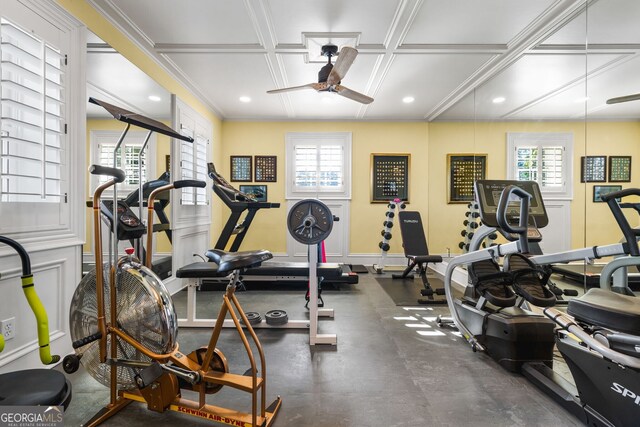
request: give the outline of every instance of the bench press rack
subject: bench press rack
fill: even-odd
[[[318,318],[334,318],[334,310],[329,308],[318,308],[318,269],[323,270],[323,264],[318,264],[318,253],[317,246],[322,240],[326,239],[331,231],[334,219],[328,207],[318,200],[308,199],[297,203],[292,208],[288,217],[288,228],[292,235],[297,241],[310,245],[308,269],[309,273],[309,319],[303,320],[290,320],[286,323],[281,325],[270,325],[264,319],[259,323],[251,325],[253,329],[264,328],[289,329],[309,329],[309,344],[313,346],[322,344],[337,345],[337,334],[318,334]],[[186,327],[215,327],[216,319],[201,319],[197,317],[196,310],[197,293],[204,279],[220,278],[228,275],[218,273],[216,262],[220,255],[218,250],[214,249],[206,253],[207,258],[212,262],[196,262],[183,267],[176,271],[176,278],[187,279],[187,317],[178,319],[179,326]],[[236,327],[231,319],[225,319],[222,327]]]

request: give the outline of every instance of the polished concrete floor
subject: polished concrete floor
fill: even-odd
[[[395,305],[378,284],[372,274],[362,274],[358,286],[345,285],[335,290],[326,290],[323,295],[327,306],[335,309],[335,319],[320,321],[320,332],[338,334],[338,346],[309,348],[307,332],[300,330],[257,330],[267,357],[267,403],[281,395],[283,403],[274,425],[281,426],[570,426],[581,424],[519,375],[506,372],[486,355],[472,352],[464,340],[453,331],[439,329],[434,323],[435,315],[448,313],[446,306],[434,306],[432,310],[424,306],[403,307]],[[108,391],[85,372],[80,371],[72,376],[74,397],[65,416],[65,425],[78,426],[108,401]],[[254,291],[237,293],[245,311],[257,311],[263,314],[270,309],[286,309],[290,319],[305,319],[304,290]],[[206,422],[175,413],[156,413],[148,411],[140,404],[133,403],[103,425],[112,426],[139,426],[212,425]],[[218,345],[229,361],[231,372],[243,373],[250,365],[234,330],[224,330]],[[227,389],[209,397],[209,403],[229,408],[247,410],[251,401],[248,394]],[[181,349],[186,352],[208,342],[210,330],[181,328],[179,338]],[[203,292],[199,294],[198,317],[214,317],[221,300],[221,292]],[[174,296],[178,312],[184,312],[185,294]]]

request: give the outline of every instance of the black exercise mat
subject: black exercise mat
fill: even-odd
[[[351,263],[350,268],[352,272],[360,274],[361,273],[367,273],[369,272],[366,266],[357,264],[352,264]]]
[[[397,306],[425,306],[430,304],[421,304],[417,301],[420,299],[424,300],[426,298],[421,295],[420,291],[424,288],[421,280],[417,278],[413,280],[409,279],[393,279],[389,277],[376,277],[376,281],[389,296]],[[429,282],[433,288],[440,288],[444,285],[441,280],[435,277],[429,277]],[[436,295],[435,299],[443,299],[444,295]]]

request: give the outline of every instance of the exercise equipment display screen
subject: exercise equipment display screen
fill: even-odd
[[[521,188],[532,196],[529,208],[529,225],[538,228],[544,228],[548,223],[548,218],[540,190],[538,184],[534,181],[498,180],[478,180],[475,184],[475,192],[479,206],[481,218],[484,224],[491,227],[498,227],[496,216],[498,204],[503,190],[508,186],[513,185]],[[507,218],[510,223],[517,224],[519,219],[519,201],[509,202],[507,213]]]

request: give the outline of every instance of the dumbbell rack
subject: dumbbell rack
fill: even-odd
[[[478,203],[468,203],[468,210],[465,214],[466,218],[463,223],[465,227],[460,234],[464,237],[463,241],[459,242],[458,246],[462,251],[462,253],[467,253],[469,250],[471,242],[476,231],[482,225],[482,221],[478,218],[480,217]],[[494,241],[498,238],[495,232],[488,235],[481,247],[484,248],[495,245]]]
[[[394,199],[389,202],[387,211],[385,215],[386,218],[383,224],[384,229],[381,231],[382,241],[378,243],[381,250],[381,255],[379,263],[373,265],[374,271],[378,274],[384,273],[385,265],[388,251],[390,250],[390,241],[392,237],[391,229],[393,228],[394,222],[394,218],[396,215],[396,208],[398,213],[406,208],[406,203],[405,203],[399,199]]]

